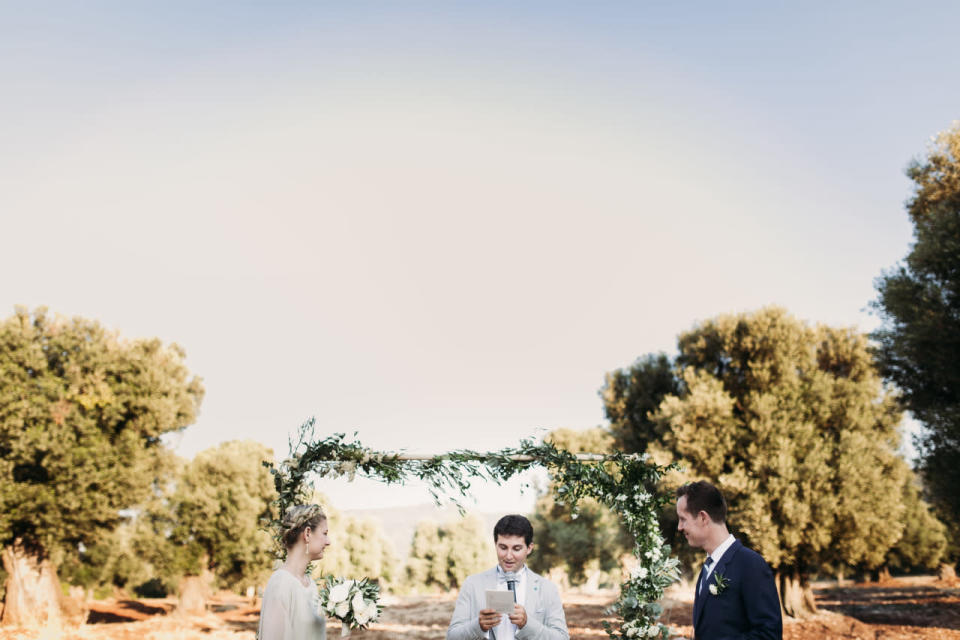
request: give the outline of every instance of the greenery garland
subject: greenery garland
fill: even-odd
[[[659,466],[649,461],[646,455],[615,453],[604,455],[595,461],[581,461],[571,452],[528,439],[522,440],[519,447],[488,453],[459,450],[421,460],[402,459],[398,454],[375,451],[362,446],[358,440],[346,441],[345,433],[337,433],[320,440],[314,440],[315,421],[311,418],[300,427],[298,443],[290,443],[291,456],[277,466],[263,462],[273,476],[278,496],[273,518],[265,523],[279,536],[281,516],[289,507],[309,500],[309,476],[352,478],[357,474],[394,485],[415,478],[425,482],[436,504],[444,497],[463,509],[457,498],[466,495],[473,480],[493,481],[500,484],[516,474],[541,465],[551,474],[557,498],[571,507],[575,519],[579,500],[586,497],[593,497],[621,516],[624,526],[635,539],[634,554],[639,563],[621,585],[620,596],[608,611],[622,619],[618,629],[605,620],[603,626],[611,638],[669,638],[668,627],[657,622],[663,610],[657,603],[662,597],[664,589],[678,579],[680,572],[678,559],[670,556],[670,549],[659,532],[658,511],[671,499],[655,491],[661,477],[676,466]]]

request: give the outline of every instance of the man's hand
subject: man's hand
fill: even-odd
[[[484,609],[479,612],[479,622],[481,629],[485,632],[499,624],[501,619],[501,614],[493,609]]]
[[[514,612],[509,617],[510,621],[518,627],[518,629],[522,629],[526,625],[527,619],[527,615],[523,606],[519,604],[515,604]]]

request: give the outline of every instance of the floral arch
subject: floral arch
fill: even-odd
[[[458,450],[435,456],[419,456],[371,450],[340,432],[319,440],[314,439],[314,419],[301,425],[298,442],[290,442],[291,455],[278,465],[263,462],[273,476],[278,496],[273,519],[266,524],[279,532],[279,519],[287,508],[308,499],[309,476],[353,478],[357,474],[389,484],[401,484],[413,478],[423,480],[437,505],[445,497],[463,510],[457,498],[466,496],[474,480],[502,482],[535,466],[544,467],[552,477],[556,498],[575,510],[581,498],[592,497],[619,514],[625,527],[635,540],[633,552],[639,564],[621,585],[619,599],[607,610],[621,619],[617,628],[605,621],[603,625],[611,638],[669,638],[669,629],[658,621],[662,611],[658,603],[667,587],[679,578],[679,561],[671,553],[659,532],[658,511],[670,499],[656,491],[661,477],[674,466],[663,467],[650,462],[645,454],[577,454],[528,439],[522,441],[518,447],[485,453],[468,450]]]

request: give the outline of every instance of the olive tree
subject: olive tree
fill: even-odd
[[[122,521],[121,511],[147,499],[168,454],[161,443],[161,435],[184,428],[194,421],[204,392],[200,380],[191,376],[184,364],[185,352],[177,345],[166,345],[157,339],[126,340],[92,320],[53,317],[42,307],[33,312],[19,307],[13,316],[0,323],[0,478],[0,545],[7,578],[2,622],[6,624],[27,624],[58,617],[59,584],[53,559],[59,549],[96,544]]]

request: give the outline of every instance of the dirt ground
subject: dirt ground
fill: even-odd
[[[815,591],[821,611],[814,619],[785,621],[784,640],[960,640],[960,585],[940,584],[932,578],[898,578],[882,584],[823,585]],[[211,601],[206,616],[182,617],[174,614],[174,600],[109,600],[92,602],[86,624],[68,629],[29,629],[0,628],[0,640],[191,640],[254,640],[259,608],[239,597],[224,596]],[[432,640],[443,639],[456,596],[448,595],[386,598],[387,608],[380,622],[367,630],[352,633],[354,640]],[[569,593],[563,597],[571,640],[583,640],[607,637],[601,626],[605,610],[615,594],[588,595]],[[690,637],[691,591],[678,588],[672,590],[666,600],[663,619],[679,637]],[[340,627],[331,621],[328,625],[328,636],[333,640],[339,637]]]

